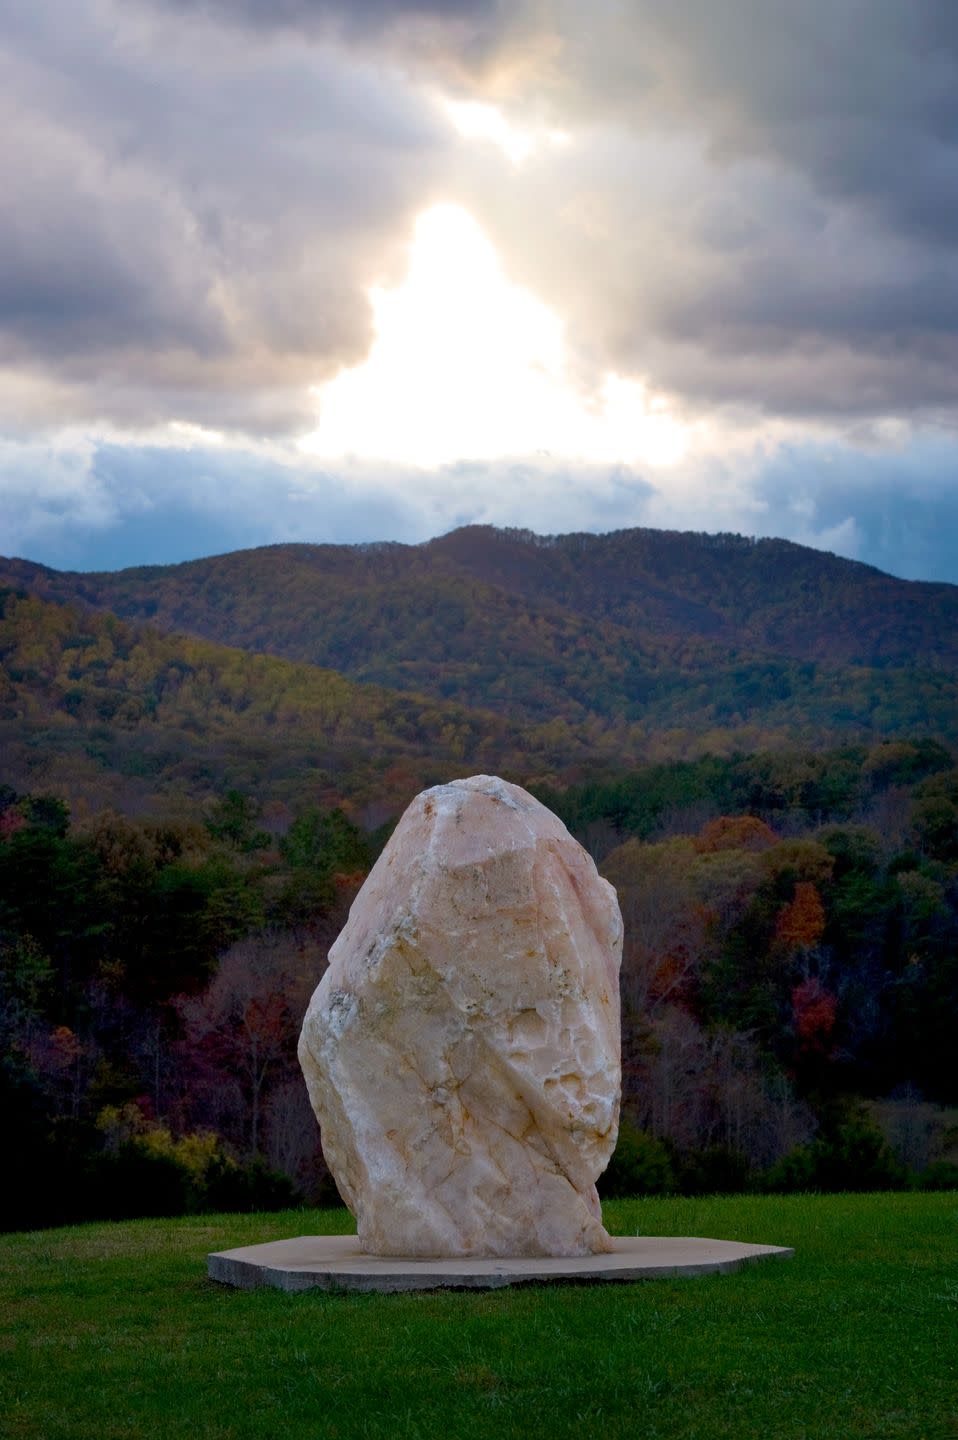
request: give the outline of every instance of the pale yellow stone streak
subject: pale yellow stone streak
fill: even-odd
[[[616,1144],[621,1077],[618,977],[623,933],[615,893],[558,819],[524,790],[494,777],[478,776],[426,790],[411,804],[353,905],[305,1017],[299,1051],[327,1162],[356,1220],[361,1247],[369,1254],[404,1256],[576,1256],[609,1251],[595,1185]]]

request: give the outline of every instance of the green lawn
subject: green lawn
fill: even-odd
[[[180,1440],[298,1440],[302,1437],[630,1436],[820,1440],[856,1437],[958,1437],[958,1193],[624,1201],[606,1206],[608,1227],[615,1232],[688,1234],[792,1245],[797,1256],[724,1276],[603,1286],[530,1287],[493,1292],[379,1296],[225,1290],[205,1279],[205,1252],[292,1234],[349,1229],[346,1212],[294,1213],[95,1225],[0,1238],[0,1434],[39,1440]]]

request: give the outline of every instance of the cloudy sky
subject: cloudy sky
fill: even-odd
[[[950,0],[310,0],[0,0],[0,551],[79,570],[166,561],[280,540],[421,540],[468,521],[521,526],[547,533],[643,525],[788,536],[915,578],[958,580],[958,3]]]

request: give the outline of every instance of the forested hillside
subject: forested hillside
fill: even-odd
[[[673,744],[688,743],[705,728],[809,731],[822,741],[855,727],[913,731],[917,724],[946,725],[948,714],[935,693],[943,672],[953,677],[958,659],[958,588],[899,581],[862,565],[785,542],[640,530],[549,538],[472,526],[420,546],[276,546],[177,565],[95,575],[61,574],[19,560],[0,563],[0,579],[46,598],[77,601],[160,627],[335,669],[351,677],[484,707],[506,707],[513,718],[581,721],[591,716],[677,732]],[[924,688],[920,703],[908,703],[915,682]]]
[[[646,768],[614,783],[594,784],[542,795],[602,860],[602,871],[617,888],[625,925],[622,993],[626,1016],[626,1092],[632,1112],[648,1129],[690,1147],[718,1137],[754,1157],[773,1158],[783,1132],[799,1118],[789,1099],[800,1097],[823,1117],[830,1097],[907,1095],[958,1104],[954,1041],[958,1007],[958,774],[952,755],[933,742],[891,742],[864,749],[767,755]],[[918,1125],[910,1142],[927,1157],[931,1136]]]
[[[331,804],[346,796],[356,804],[373,803],[387,813],[404,805],[421,786],[462,770],[502,769],[529,779],[612,753],[612,738],[586,726],[581,733],[510,723],[507,716],[355,682],[330,671],[129,624],[111,616],[0,591],[0,736],[6,781],[22,788],[51,789],[88,812],[109,804],[132,813],[175,807],[195,813],[210,796],[235,785],[278,802],[308,796]]]
[[[321,667],[327,692],[349,679],[414,694],[417,713],[428,711],[424,696],[441,705],[418,730],[418,744],[435,731],[434,758],[472,756],[523,779],[545,770],[567,780],[576,766],[635,762],[801,743],[817,746],[903,734],[948,737],[958,732],[958,589],[908,584],[863,566],[786,543],[639,531],[545,541],[510,531],[470,528],[421,546],[274,546],[186,564],[103,575],[63,575],[26,562],[1,562],[0,574],[15,592],[119,615],[132,623]],[[234,659],[219,668],[243,668],[244,729],[271,718],[293,672]],[[395,695],[391,714],[376,732],[384,757],[406,736]],[[130,674],[114,674],[114,688],[139,682]],[[174,718],[175,706],[156,715],[159,729]],[[364,702],[354,689],[349,702],[358,717]],[[368,739],[356,726],[358,760]],[[294,724],[296,705],[279,707]],[[345,740],[350,721],[342,720],[336,732]]]

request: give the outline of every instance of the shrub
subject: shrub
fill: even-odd
[[[815,1140],[790,1152],[769,1173],[765,1180],[769,1188],[779,1191],[861,1192],[902,1189],[908,1184],[908,1171],[899,1162],[880,1131],[862,1111],[855,1110],[824,1126]]]
[[[709,1195],[741,1193],[751,1188],[753,1178],[749,1159],[740,1151],[727,1145],[713,1145],[683,1153],[677,1160],[678,1188],[683,1195]]]
[[[85,1208],[90,1216],[119,1219],[152,1216],[168,1216],[217,1210],[264,1210],[285,1208],[295,1204],[294,1187],[286,1176],[270,1169],[259,1155],[242,1164],[224,1149],[222,1139],[210,1132],[192,1132],[175,1138],[168,1127],[148,1118],[134,1101],[121,1107],[107,1106],[98,1115],[97,1127],[105,1142],[103,1151],[93,1158],[89,1167]]]
[[[290,1208],[298,1204],[293,1184],[287,1176],[268,1167],[261,1157],[257,1156],[243,1166],[222,1155],[217,1157],[208,1171],[202,1209],[221,1211],[263,1211]]]
[[[172,1155],[148,1150],[136,1141],[125,1141],[113,1152],[104,1152],[92,1158],[86,1174],[86,1183],[81,1212],[82,1218],[121,1220],[144,1217],[169,1217],[181,1215],[198,1207],[195,1189],[188,1172]]]
[[[615,1150],[608,1166],[597,1185],[603,1198],[613,1198],[672,1193],[678,1188],[670,1150],[664,1141],[636,1127],[627,1121],[622,1121]]]
[[[958,1164],[945,1160],[938,1160],[929,1165],[919,1177],[919,1187],[923,1190],[929,1191],[958,1190]]]

